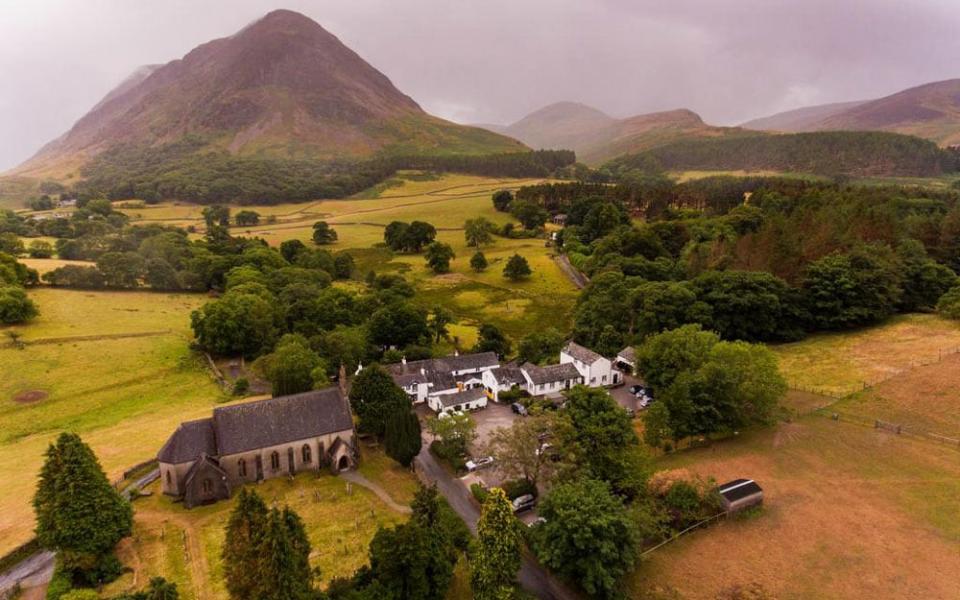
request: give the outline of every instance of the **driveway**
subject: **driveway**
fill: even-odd
[[[633,410],[639,413],[642,409],[637,406],[637,400],[630,392],[630,388],[634,385],[643,384],[643,380],[631,375],[623,374],[624,385],[608,390],[610,394],[617,402],[622,407]]]
[[[471,450],[484,446],[494,430],[503,427],[510,427],[514,420],[519,417],[514,413],[509,405],[497,403],[490,401],[485,408],[471,414],[477,426],[476,431],[477,437]]]
[[[428,483],[436,483],[438,491],[445,497],[449,504],[465,522],[475,536],[480,512],[469,491],[462,482],[453,476],[440,465],[425,444],[415,461],[417,473]],[[574,600],[579,598],[578,594],[570,589],[537,562],[535,558],[525,553],[522,558],[521,567],[517,577],[519,583],[524,590],[536,597],[547,600]]]

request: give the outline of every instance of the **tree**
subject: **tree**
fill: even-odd
[[[471,561],[471,586],[476,600],[498,600],[511,596],[516,583],[516,576],[520,567],[522,539],[519,522],[514,516],[511,503],[502,489],[492,487],[483,505],[477,528],[477,535]]]
[[[152,577],[147,587],[141,591],[129,594],[124,594],[113,598],[113,600],[179,600],[179,595],[176,584],[167,581],[162,577]],[[99,599],[99,594],[94,597]]]
[[[42,240],[34,240],[30,245],[28,251],[30,258],[41,258],[43,259],[52,257],[54,252],[54,248],[49,242]]]
[[[338,234],[326,221],[319,221],[313,224],[313,232],[312,239],[315,244],[320,245],[327,245],[335,243],[338,239]]]
[[[412,221],[407,229],[404,241],[404,249],[409,252],[419,253],[423,247],[432,243],[436,236],[436,230],[434,226],[429,223],[421,221]]]
[[[181,286],[179,275],[171,264],[165,260],[160,258],[152,258],[147,260],[145,265],[144,280],[153,290],[179,290]]]
[[[495,225],[490,221],[484,217],[478,217],[476,218],[467,220],[464,225],[465,238],[467,246],[472,247],[478,247],[492,243],[492,233],[495,229]]]
[[[20,239],[15,233],[8,232],[6,233],[0,233],[0,253],[4,253],[13,256],[19,256],[25,252],[25,248],[22,241]]]
[[[488,262],[485,256],[482,252],[478,251],[471,257],[470,266],[473,271],[479,273],[485,270],[488,266]]]
[[[911,312],[921,310],[928,310],[934,307],[941,296],[958,282],[957,275],[948,267],[930,259],[922,243],[917,240],[910,239],[900,243],[897,248],[897,256],[902,264],[903,282],[903,293],[898,308],[901,312]]]
[[[306,245],[300,240],[293,239],[281,242],[279,249],[282,256],[288,263],[293,263],[300,252],[306,249]]]
[[[510,190],[499,190],[493,194],[492,199],[495,209],[500,212],[506,212],[510,209],[510,205],[515,197]]]
[[[262,533],[268,513],[266,505],[256,492],[241,487],[227,523],[225,541],[221,556],[223,564],[226,586],[232,598],[253,598],[259,583],[259,562],[261,558],[259,551],[259,537]]]
[[[448,331],[447,326],[455,322],[453,314],[438,304],[432,310],[428,321],[428,325],[435,343],[438,343],[448,335]]]
[[[613,494],[608,483],[595,480],[581,480],[555,485],[539,505],[539,515],[546,521],[534,529],[533,535],[538,558],[553,571],[570,580],[578,582],[591,598],[617,598],[617,585],[621,577],[629,571],[637,560],[638,537],[634,523],[620,499]]]
[[[517,281],[529,277],[532,273],[531,269],[526,258],[518,254],[513,254],[508,260],[504,268],[503,273],[505,277],[513,281]]]
[[[100,256],[97,262],[97,267],[103,275],[107,286],[119,288],[138,288],[140,278],[144,275],[145,265],[144,259],[138,254],[133,252],[109,252]]]
[[[430,269],[437,274],[442,274],[450,271],[450,261],[456,257],[451,246],[442,242],[433,242],[427,248],[425,258]]]
[[[496,429],[490,434],[484,453],[497,457],[499,473],[506,479],[515,479],[521,477],[536,487],[540,483],[551,478],[557,469],[557,463],[553,461],[554,452],[549,453],[543,451],[544,440],[557,432],[557,419],[553,413],[533,414],[527,418],[515,420],[510,426]]]
[[[208,230],[216,225],[224,228],[229,227],[230,221],[230,207],[222,205],[213,205],[205,207],[202,211],[202,215]]]
[[[789,311],[785,310],[788,296],[788,286],[784,281],[768,273],[744,271],[709,271],[700,275],[691,282],[698,301],[710,307],[709,326],[724,339],[740,339],[750,341],[760,341],[777,339]]]
[[[384,241],[389,248],[394,251],[403,251],[409,228],[409,223],[398,221],[393,221],[387,225],[384,231]]]
[[[409,467],[413,460],[421,450],[422,442],[420,423],[416,414],[408,408],[395,410],[388,416],[385,426],[385,448],[387,455],[405,467]]]
[[[422,310],[406,302],[391,302],[373,313],[368,321],[368,329],[370,333],[370,341],[384,348],[391,346],[402,347],[430,338],[426,315]]]
[[[133,512],[130,505],[110,484],[92,450],[75,433],[61,433],[54,444],[48,447],[33,502],[36,518],[36,534],[41,547],[57,552],[59,561],[67,571],[71,571],[74,580],[78,579],[95,582],[102,577],[119,576],[119,571],[113,551],[117,543],[132,532]]]
[[[741,342],[720,342],[714,334],[700,331],[699,326],[691,325],[651,337],[638,351],[638,367],[648,382],[655,381],[658,401],[645,415],[645,439],[654,446],[668,437],[675,441],[694,435],[703,435],[734,430],[751,425],[771,423],[779,400],[786,393],[786,384],[779,373],[775,355],[765,346]]]
[[[269,510],[256,544],[259,557],[257,575],[257,581],[252,598],[267,600],[311,600],[313,596],[312,581],[313,575],[309,563],[310,546],[302,521],[298,515],[287,507],[282,510],[275,508]]]
[[[346,252],[340,252],[335,255],[334,260],[334,274],[337,279],[350,279],[355,269],[355,262],[352,255]]]
[[[469,446],[476,437],[476,423],[469,414],[462,413],[458,414],[451,414],[443,418],[429,417],[426,422],[427,428],[436,442],[441,445],[441,453],[445,456],[461,456],[465,454]]]
[[[719,336],[712,332],[702,330],[699,325],[691,324],[650,337],[637,351],[637,369],[649,386],[656,392],[663,390],[673,383],[681,373],[699,368],[706,360],[710,351],[719,341]]]
[[[10,324],[23,323],[31,319],[39,314],[37,307],[22,288],[14,286],[0,285],[0,324]]]
[[[577,386],[567,393],[566,410],[562,413],[567,425],[559,430],[563,444],[576,458],[575,462],[586,470],[588,477],[609,482],[618,493],[630,496],[636,494],[642,485],[646,468],[646,457],[642,452],[631,418],[605,390]]]
[[[260,359],[262,370],[272,385],[272,395],[276,397],[295,394],[315,389],[315,373],[319,372],[325,375],[326,367],[319,355],[311,349],[304,338],[298,335],[288,334],[281,338],[272,354],[265,356]]]
[[[960,320],[960,285],[952,288],[941,297],[938,302],[936,308],[938,313],[949,319]]]
[[[542,228],[550,214],[542,207],[532,202],[524,200],[514,200],[510,206],[510,211],[512,215],[520,221],[524,228],[530,230]]]
[[[541,331],[531,332],[521,340],[518,346],[518,353],[517,360],[519,364],[529,362],[535,364],[542,364],[553,359],[558,356],[564,341],[562,334],[554,328],[549,327]]]
[[[234,218],[237,225],[240,226],[252,226],[257,225],[260,221],[260,215],[258,212],[250,210],[242,210],[237,213]]]
[[[276,322],[275,299],[269,292],[261,293],[253,293],[240,287],[228,292],[218,300],[206,304],[191,315],[191,326],[198,343],[203,348],[215,354],[223,356],[237,355],[254,356],[264,349],[272,346],[277,335]]]
[[[383,437],[386,429],[387,420],[394,413],[398,411],[410,411],[411,402],[404,390],[396,385],[389,373],[377,364],[373,364],[364,368],[355,378],[349,394],[351,405],[359,420],[359,429]]]
[[[494,352],[502,359],[509,355],[511,351],[511,345],[509,341],[501,331],[494,325],[485,323],[480,326],[478,333],[478,339],[473,352]]]
[[[847,253],[832,253],[808,265],[804,275],[802,290],[813,325],[819,329],[839,329],[877,322],[894,313],[902,295],[902,277],[896,260],[888,246],[874,245],[860,246]]]

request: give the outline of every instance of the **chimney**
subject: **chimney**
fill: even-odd
[[[454,356],[459,356],[459,352],[458,349],[455,348],[454,352]]]
[[[345,395],[347,394],[347,375],[345,365],[342,361],[339,370],[338,378],[338,382],[341,393]]]

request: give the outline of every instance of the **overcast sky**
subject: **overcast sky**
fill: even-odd
[[[751,118],[804,105],[876,97],[924,82],[960,77],[960,0],[285,0],[0,0],[0,171],[17,164],[63,132],[136,67],[177,59],[202,42],[231,34],[274,8],[289,8],[307,14],[337,36],[433,114],[466,123],[509,123],[544,105],[561,100],[580,101],[619,116],[683,107],[692,109],[712,124],[735,124]]]

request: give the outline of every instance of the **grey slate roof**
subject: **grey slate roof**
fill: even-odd
[[[473,370],[496,367],[499,363],[496,353],[492,352],[478,353],[448,356],[441,358],[433,358],[388,365],[389,372],[395,376],[418,374],[422,371],[431,372],[451,373],[456,371]]]
[[[211,418],[182,422],[159,451],[157,460],[169,464],[177,464],[192,461],[202,454],[213,455],[217,454],[216,440],[213,427],[213,422]]]
[[[572,363],[566,363],[542,367],[529,363],[525,363],[522,368],[528,375],[535,385],[539,385],[557,382],[563,382],[582,378],[579,372]]]
[[[435,396],[444,408],[448,408],[462,404],[472,402],[479,400],[485,396],[485,391],[481,388],[473,388],[475,389],[466,390],[452,394],[444,394]]]
[[[348,405],[339,388],[332,387],[324,389],[232,406],[216,408],[213,415],[213,420],[217,443],[218,455],[223,456],[352,429],[353,424]]]
[[[521,385],[525,384],[525,380],[523,376],[520,368],[512,366],[504,366],[491,370],[491,373],[499,385],[511,385],[516,384]]]
[[[617,357],[630,362],[634,362],[636,359],[635,347],[629,346],[622,350],[618,353]]]
[[[603,358],[601,355],[572,341],[570,341],[564,346],[563,351],[567,354],[584,363],[589,365]]]

